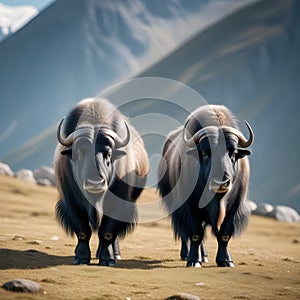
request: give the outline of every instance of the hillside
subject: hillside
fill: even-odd
[[[0,269],[1,275],[0,284],[15,278],[23,278],[33,280],[39,283],[47,294],[33,296],[16,294],[0,289],[1,299],[69,299],[126,299],[165,299],[169,296],[182,292],[198,295],[202,300],[215,299],[273,299],[299,299],[300,295],[299,269],[300,257],[300,224],[291,225],[260,217],[252,217],[248,229],[242,237],[231,242],[229,247],[237,267],[232,269],[216,268],[214,261],[216,246],[215,240],[208,231],[206,241],[210,262],[201,269],[186,268],[185,263],[179,259],[179,242],[174,242],[169,220],[165,219],[150,223],[140,224],[135,232],[121,242],[122,259],[115,268],[99,267],[95,258],[91,265],[75,266],[71,265],[76,240],[66,236],[56,223],[54,215],[54,207],[57,196],[56,189],[28,184],[13,178],[0,176],[0,199],[1,203],[0,220]],[[151,190],[145,192],[141,199],[142,202],[155,201],[156,197]],[[92,252],[96,252],[97,240],[94,235],[91,244]],[[152,218],[156,213],[152,211]]]
[[[199,2],[195,1],[149,1],[145,0],[129,1],[118,0],[114,1],[83,0],[57,0],[34,18],[21,29],[0,43],[0,129],[0,160],[8,163],[15,169],[24,167],[33,169],[43,164],[51,164],[55,143],[55,126],[73,105],[83,98],[95,96],[105,88],[139,71],[168,53],[200,30],[241,6],[254,0],[238,1],[219,1],[217,5],[212,1]]]
[[[292,206],[300,211],[300,156],[300,144],[297,138],[300,130],[299,115],[300,105],[299,98],[300,64],[299,56],[300,50],[300,2],[292,0],[284,1],[264,0],[243,9],[201,33],[167,57],[140,74],[139,77],[163,77],[183,82],[198,92],[211,104],[224,104],[234,111],[240,120],[246,119],[252,126],[255,134],[255,141],[252,147],[253,154],[250,158],[252,169],[250,192],[250,197],[257,202],[269,202],[275,204],[283,204]],[[169,110],[173,117],[183,121],[182,115],[176,110]],[[149,111],[156,108],[148,107]]]

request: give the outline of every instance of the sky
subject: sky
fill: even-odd
[[[44,8],[53,2],[55,0],[0,0],[0,3],[2,3],[9,6],[29,5],[36,7],[39,11],[40,10]]]

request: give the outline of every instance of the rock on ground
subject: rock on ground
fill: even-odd
[[[41,286],[37,283],[36,282],[24,279],[14,279],[2,285],[2,289],[3,288],[9,291],[16,292],[20,292],[37,293],[41,292]]]
[[[281,205],[277,205],[279,206],[275,206],[274,210],[269,214],[269,216],[275,218],[276,220],[283,221],[289,223],[293,223],[298,222],[300,221],[300,217],[297,211],[294,209],[290,207]]]
[[[19,179],[29,182],[34,183],[36,183],[36,181],[33,175],[33,172],[31,170],[27,169],[22,169],[17,172],[16,172],[15,176]]]
[[[269,216],[270,213],[274,210],[274,206],[270,204],[266,203],[261,203],[263,204],[258,204],[256,209],[257,210],[253,211],[253,214],[261,216]]]
[[[165,299],[168,300],[199,300],[201,299],[197,296],[186,293],[180,293],[175,295],[174,295],[167,298]]]
[[[54,169],[47,166],[41,166],[40,168],[36,169],[33,173],[33,175],[37,183],[44,185],[49,185],[50,182],[50,185],[55,186],[56,184],[55,178]]]
[[[3,175],[10,176],[14,176],[14,174],[9,165],[2,162],[0,162],[0,174]]]
[[[257,208],[257,205],[254,201],[248,200],[248,204],[250,208],[252,214]]]

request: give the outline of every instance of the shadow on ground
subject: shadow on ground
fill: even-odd
[[[0,270],[13,269],[37,269],[41,268],[52,267],[62,265],[68,265],[72,264],[73,256],[58,256],[52,255],[32,249],[23,251],[19,250],[5,249],[0,249]]]

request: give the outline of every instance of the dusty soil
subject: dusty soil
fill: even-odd
[[[0,176],[0,285],[12,279],[21,278],[37,281],[46,293],[37,295],[11,293],[0,288],[0,299],[127,299],[164,299],[176,293],[183,292],[196,295],[204,299],[300,299],[300,224],[288,224],[261,217],[252,217],[246,233],[230,243],[231,253],[236,264],[235,268],[219,268],[215,266],[216,241],[211,234],[207,233],[207,246],[210,261],[201,268],[186,268],[185,263],[179,259],[180,243],[174,241],[169,220],[165,219],[150,223],[140,224],[135,232],[121,242],[122,260],[113,268],[98,266],[95,258],[90,265],[72,266],[72,258],[76,240],[67,236],[57,224],[54,215],[54,208],[57,196],[56,189],[28,184],[13,178]],[[153,191],[147,190],[140,201],[151,201],[157,197]],[[97,240],[95,235],[91,242],[91,249],[94,254],[97,247]],[[148,211],[155,218],[155,211]]]

